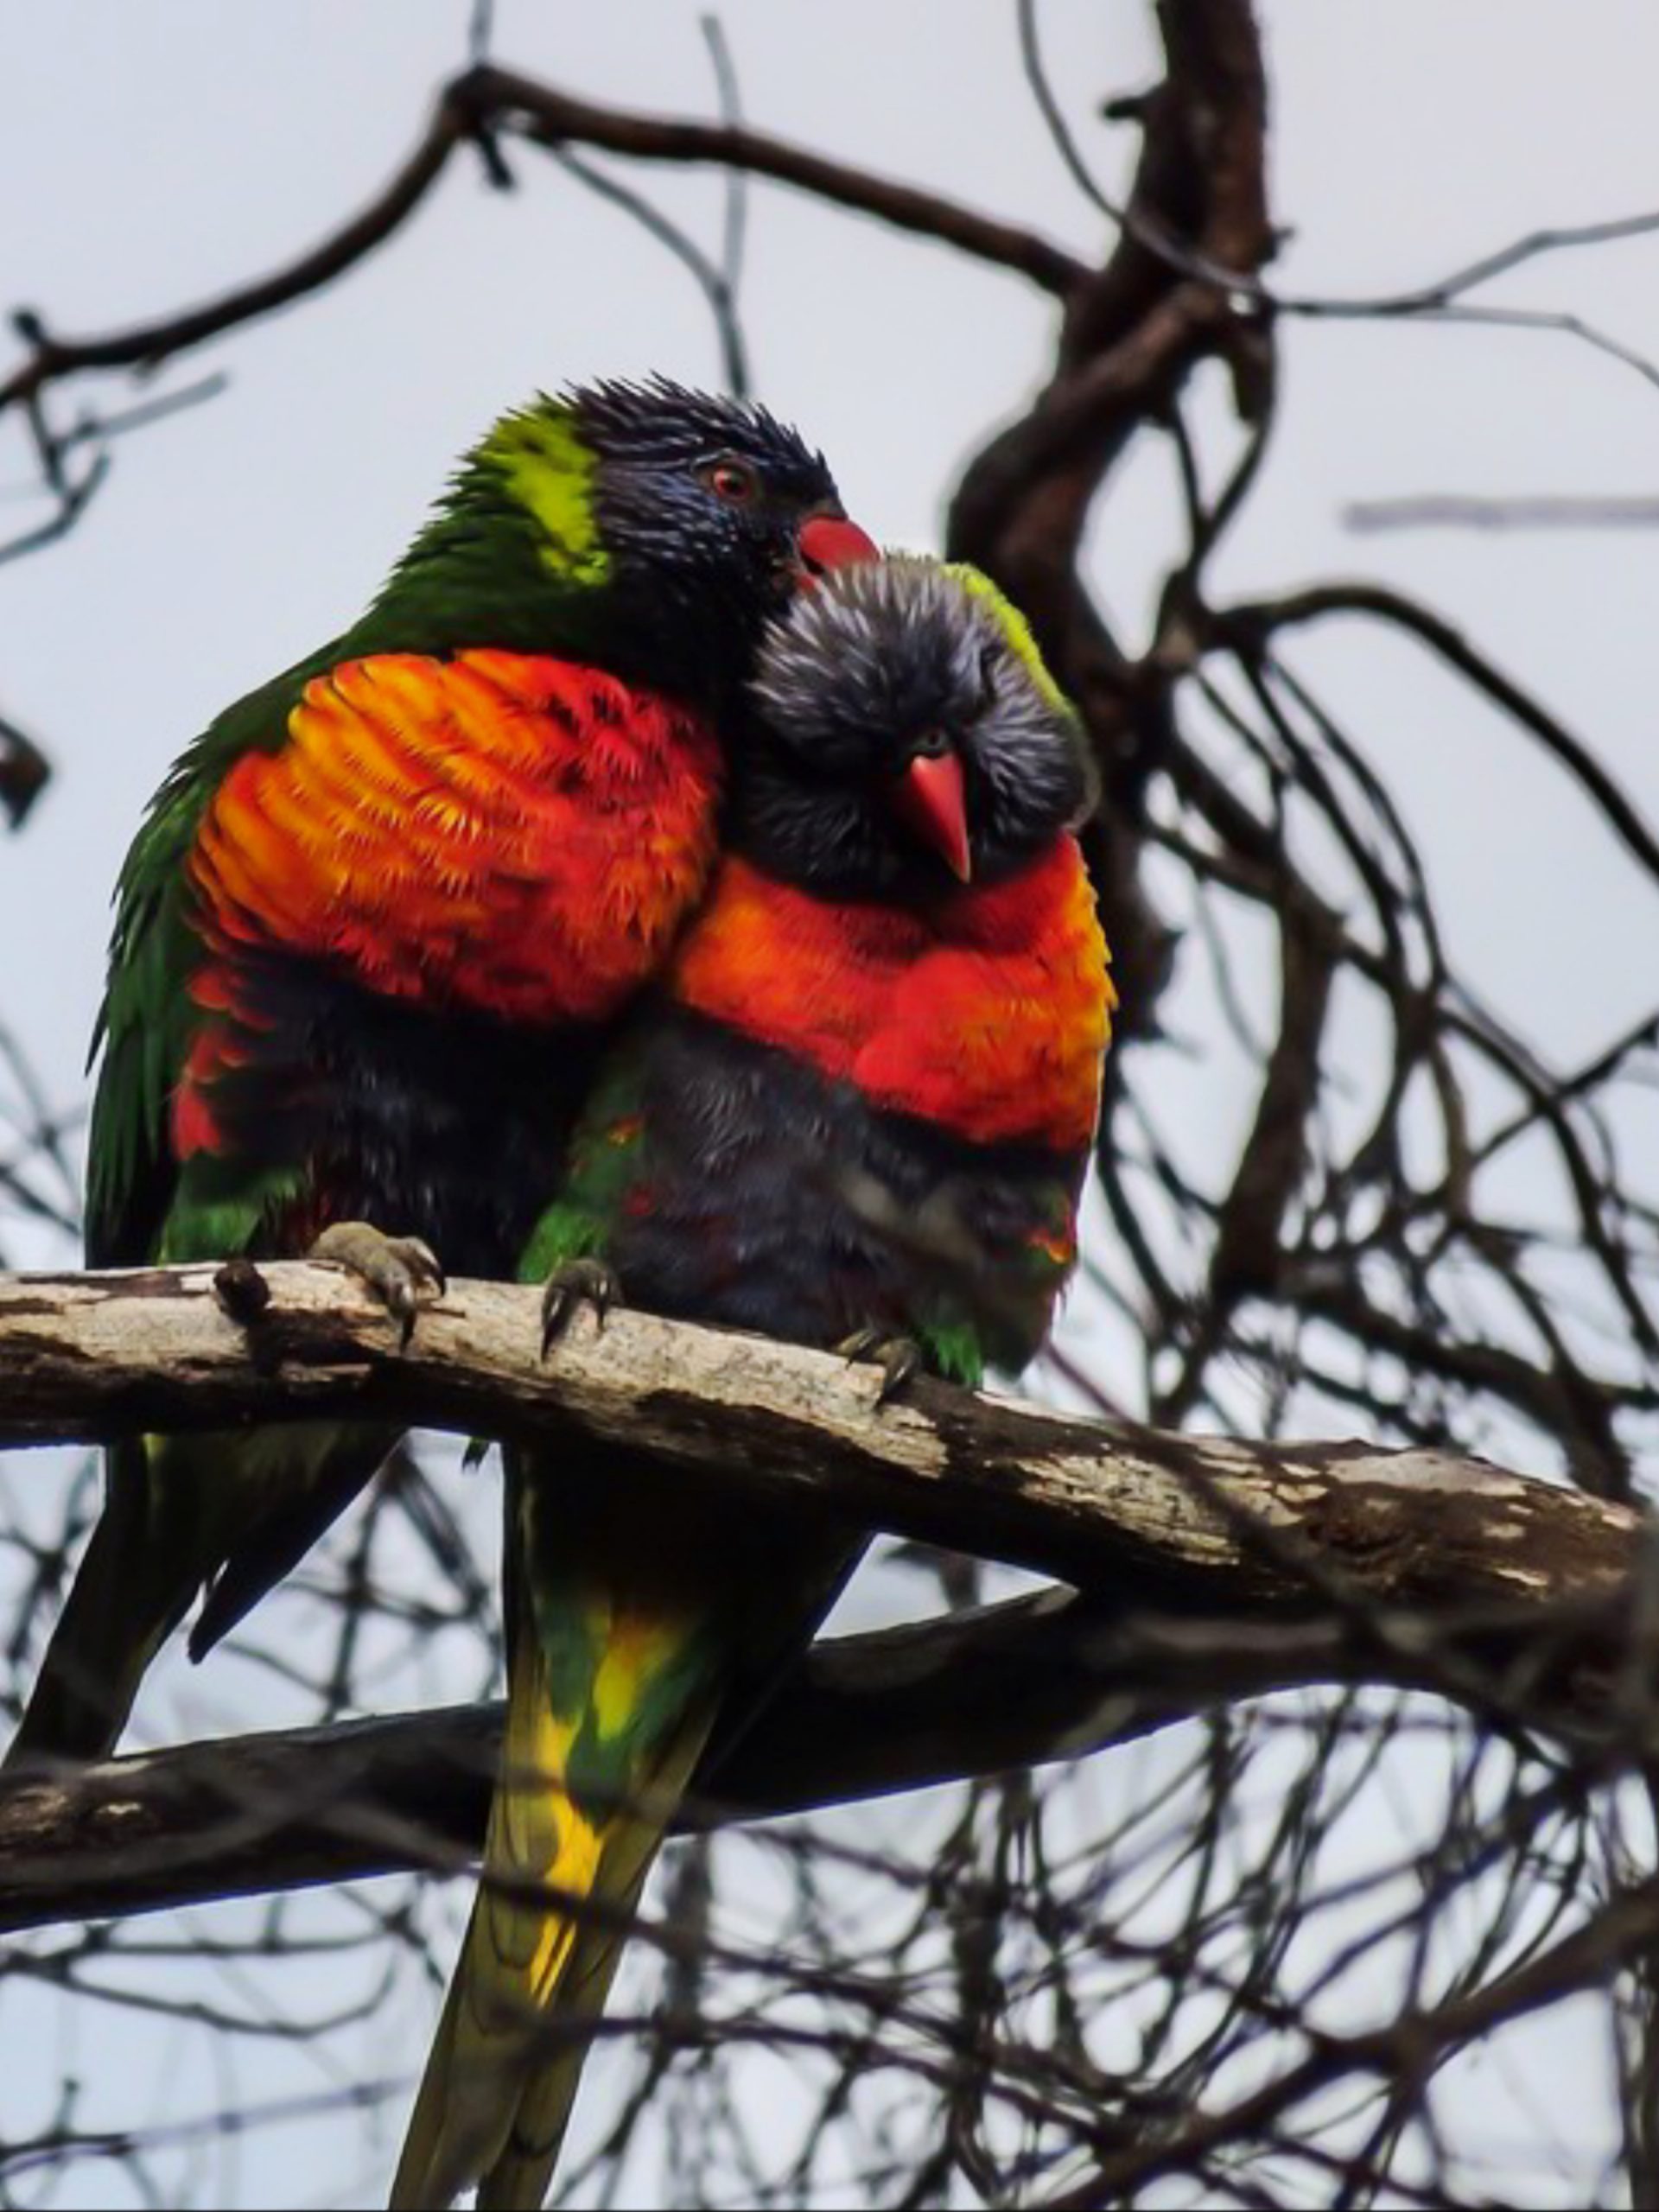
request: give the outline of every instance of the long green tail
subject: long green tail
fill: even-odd
[[[567,1490],[556,1535],[547,1492],[510,1475],[506,1562],[510,1679],[504,1758],[486,1843],[483,1880],[414,2111],[390,2201],[396,2212],[445,2205],[474,2183],[479,2207],[540,2207],[550,2180],[585,2059],[643,1884],[715,1719],[724,1669],[704,1579],[646,1518],[628,1517],[626,1553],[618,1551],[623,1516],[592,1513]]]
[[[44,1656],[39,1677],[3,1763],[6,1767],[52,1760],[96,1761],[113,1751],[150,1661],[190,1604],[200,1580],[153,1541],[151,1491],[143,1443],[113,1448],[107,1466],[105,1503]]]
[[[289,1567],[373,1471],[396,1435],[393,1431],[305,1422],[267,1430],[148,1439],[112,1447],[106,1463],[105,1504],[43,1658],[40,1675],[3,1764],[97,1761],[114,1751],[150,1662],[207,1583],[226,1568],[192,1641],[193,1656],[200,1656]]]

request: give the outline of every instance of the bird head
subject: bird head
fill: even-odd
[[[750,688],[755,719],[738,785],[736,842],[772,874],[830,896],[929,900],[967,883],[993,883],[1010,874],[1087,814],[1095,793],[1077,718],[1043,664],[1025,620],[978,570],[897,556],[833,573],[768,628]]]
[[[874,544],[846,517],[824,459],[764,410],[654,379],[640,384],[607,380],[505,414],[462,461],[445,500],[395,574],[385,597],[401,606],[415,596],[443,644],[482,644],[589,658],[626,680],[719,706],[746,673],[763,626],[802,589],[843,563],[879,558]]]

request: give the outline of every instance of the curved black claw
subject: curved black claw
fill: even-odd
[[[590,1256],[570,1260],[554,1269],[544,1287],[542,1305],[542,1355],[544,1358],[582,1304],[591,1306],[597,1324],[601,1329],[608,1312],[624,1302],[620,1278],[604,1262]]]
[[[430,1247],[420,1237],[388,1236],[365,1221],[345,1221],[325,1229],[310,1247],[308,1257],[344,1266],[378,1295],[401,1325],[403,1343],[407,1344],[421,1306],[442,1295],[448,1285],[443,1268]]]
[[[880,1365],[883,1376],[875,1402],[879,1408],[898,1397],[925,1364],[921,1346],[910,1338],[887,1334],[873,1326],[854,1332],[834,1348],[850,1363],[867,1360]]]

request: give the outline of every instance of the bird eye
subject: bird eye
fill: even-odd
[[[723,460],[710,464],[701,471],[701,480],[715,496],[729,504],[742,505],[753,504],[759,496],[760,486],[757,473],[747,464],[731,460]]]
[[[1001,647],[988,644],[981,652],[978,669],[982,705],[988,705],[994,699],[1002,660]]]

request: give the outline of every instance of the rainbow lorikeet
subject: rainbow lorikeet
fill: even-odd
[[[432,1248],[467,1274],[510,1275],[550,1192],[601,1043],[703,891],[715,849],[726,728],[765,621],[819,571],[876,550],[844,515],[825,461],[766,412],[656,382],[599,384],[506,414],[461,463],[445,497],[357,625],[214,721],[163,782],[120,877],[90,1150],[86,1255],[93,1266],[318,1252],[356,1268],[406,1319],[439,1272]],[[258,1433],[148,1440],[111,1453],[105,1503],[10,1756],[99,1757],[114,1746],[149,1660],[204,1585],[213,1585],[192,1649],[205,1648],[296,1560],[384,1457],[391,1435],[318,1423]]]
[[[975,1383],[987,1362],[1017,1370],[1039,1349],[1074,1260],[1077,1208],[1096,1121],[1113,992],[1093,895],[1073,830],[1090,787],[1078,728],[1019,616],[976,571],[898,558],[832,577],[768,632],[752,690],[753,722],[736,753],[731,832],[709,899],[607,1065],[573,1141],[569,1179],[528,1245],[526,1275],[554,1274],[556,1321],[573,1258],[583,1257],[636,1306],[822,1345],[879,1350],[893,1381],[912,1363]],[[476,2179],[480,2206],[540,2204],[628,1917],[681,1792],[813,1630],[858,1554],[844,1527],[747,1492],[728,1503],[632,1458],[586,1465],[573,1451],[509,1454],[506,1542],[509,1712],[480,1892],[417,2103],[391,2201],[405,2208],[445,2203]],[[538,1885],[588,1911],[535,1897]]]

